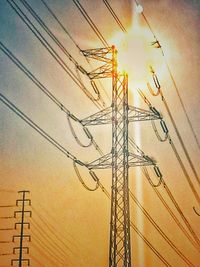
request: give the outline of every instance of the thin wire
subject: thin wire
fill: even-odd
[[[16,205],[1,205],[0,208],[5,208],[16,207]]]
[[[96,184],[94,188],[91,188],[87,186],[81,176],[77,166],[76,163],[76,161],[73,161],[73,166],[77,176],[80,182],[86,190],[91,191],[96,191],[99,187],[99,185],[97,181]]]
[[[186,148],[182,138],[178,129],[174,119],[172,115],[166,100],[163,95],[162,90],[161,93],[162,100],[164,104],[169,116],[174,128],[179,140],[184,151],[186,157],[192,170],[197,181],[199,186],[200,186],[200,180],[194,166],[194,164],[193,164],[188,152]]]
[[[46,225],[45,227],[43,227],[37,223],[37,222],[32,216],[31,224],[39,233],[48,243],[51,242],[52,242],[52,246],[56,245],[57,248],[64,253],[65,256],[66,250],[62,250],[64,249],[51,237],[50,236],[45,229],[46,229]],[[71,248],[65,245],[65,249],[66,247],[68,252],[69,250],[72,254],[76,256],[76,254],[74,254],[74,253],[71,249]],[[54,237],[56,236],[54,233]]]
[[[189,175],[183,162],[177,150],[175,145],[172,140],[167,130],[167,138],[176,157],[182,170],[185,177],[198,203],[200,204],[200,198]],[[152,107],[151,104],[142,91],[140,90],[139,92],[141,96],[145,102],[149,107],[150,108]],[[162,94],[162,91],[161,92]],[[157,129],[156,130],[157,132]]]
[[[93,103],[97,108],[100,104],[99,103],[94,101],[93,97],[91,94],[82,83],[78,80],[76,76],[73,72],[67,65],[64,61],[53,48],[41,34],[36,28],[33,24],[23,12],[17,4],[12,0],[6,0],[9,4],[11,7],[27,26],[40,42],[47,50],[62,68],[70,77],[76,84],[85,94]],[[14,6],[15,4],[15,8]]]
[[[45,248],[45,251],[47,251],[49,255],[57,261],[61,263],[62,264],[63,264],[67,261],[64,260],[68,258],[63,258],[63,255],[56,254],[59,253],[57,249],[56,251],[54,247],[52,248],[49,243],[44,242],[32,228],[31,231],[34,237],[34,239],[40,246]],[[34,242],[33,240],[32,242]]]
[[[97,36],[104,46],[107,47],[109,46],[107,42],[97,27],[89,16],[85,9],[83,7],[78,0],[73,0],[74,3],[77,7],[86,20]]]
[[[172,202],[182,219],[187,228],[191,234],[198,245],[199,247],[200,245],[200,241],[198,237],[192,227],[189,222],[186,218],[180,207],[174,197],[171,191],[164,180],[164,178],[162,182],[164,187],[164,188],[168,196]],[[149,181],[148,177],[146,176],[145,176],[147,179]],[[156,187],[154,187],[151,185],[154,189]]]
[[[83,81],[82,83],[81,78],[79,75],[79,71],[80,72],[88,77],[90,81],[92,81],[91,80],[87,71],[81,66],[79,64],[75,59],[67,50],[60,41],[55,35],[44,22],[41,18],[26,1],[27,0],[20,0],[20,1],[27,9],[39,24],[51,38],[58,46],[61,50],[75,66],[78,74],[77,76],[80,83],[83,85]],[[95,93],[97,94],[97,98],[92,97],[94,101],[101,101],[103,106],[105,105],[105,104],[100,94],[99,90],[96,92]]]
[[[166,59],[166,57],[164,51],[153,30],[146,16],[143,11],[141,14],[153,36],[155,40],[155,45],[156,43],[158,47],[156,48],[160,48],[165,63],[171,79],[173,83],[175,90],[177,94],[182,107],[187,120],[194,137],[196,142],[199,149],[200,151],[200,144],[199,142],[193,126],[187,112],[183,101],[180,94],[179,89],[176,82],[171,70],[171,69]],[[139,5],[138,1],[136,0],[135,1],[136,5]]]
[[[37,241],[37,243],[33,241],[31,243],[31,247],[32,245],[35,249],[36,248],[37,251],[42,254],[43,257],[46,258],[47,261],[51,262],[52,265],[55,266],[57,265],[57,260],[55,259],[54,261],[54,255],[53,255],[46,250],[46,248],[44,251],[45,246],[43,247],[42,245],[40,249],[40,244],[39,246]],[[50,256],[51,258],[48,257]]]
[[[154,248],[156,247],[153,247],[153,246],[145,237],[139,230],[131,221],[130,224],[132,228],[133,228],[135,232],[139,235],[146,244],[153,252],[163,263],[164,265],[168,267],[172,267],[172,265],[168,263],[168,261],[158,252],[159,251]]]
[[[7,219],[16,218],[13,216],[4,216],[0,217],[0,219]]]
[[[19,59],[17,59],[15,55],[0,41],[0,49],[1,49],[3,53],[5,53],[16,66],[33,82],[43,93],[59,107],[66,115],[81,123],[81,121],[66,108],[46,87],[29,71]],[[103,155],[103,153],[95,141],[90,132],[88,133],[90,134],[92,141],[92,143],[95,148],[100,154],[101,155]],[[87,131],[89,131],[88,128]]]
[[[142,239],[145,243],[153,252],[163,263],[164,265],[168,267],[172,267],[159,252],[155,248],[145,237],[139,230],[133,222],[130,222],[131,229],[132,227],[133,229]],[[99,182],[100,186],[100,187],[102,190],[102,192],[106,195],[108,199],[111,199],[110,195],[103,185]]]
[[[177,247],[169,238],[163,231],[147,211],[141,204],[131,191],[129,189],[130,196],[131,198],[136,204],[142,212],[151,223],[154,227],[164,239],[169,245],[182,259],[188,266],[194,266],[191,262]]]
[[[51,225],[47,219],[40,214],[38,213],[37,209],[33,208],[35,207],[33,205],[32,208],[34,212],[34,214],[36,214],[39,219],[45,226],[54,237],[61,243],[62,243],[63,247],[64,245],[66,249],[69,250],[69,246],[67,245],[66,244],[58,235],[58,229],[57,229]],[[70,245],[70,246],[75,244],[72,243],[74,242],[72,242],[66,239],[66,242],[71,244]],[[62,237],[63,239],[63,235],[62,233]],[[45,213],[47,214],[46,210]]]
[[[23,120],[30,126],[46,139],[49,142],[64,154],[69,158],[73,160],[76,160],[76,157],[74,156],[54,139],[41,128],[35,123],[26,115],[20,110],[11,102],[4,96],[0,93],[0,100],[10,109]]]
[[[171,146],[179,163],[184,174],[184,176],[185,176],[192,191],[198,203],[200,204],[200,197],[195,188],[186,169],[184,163],[183,165],[183,161],[182,161],[178,152],[170,136],[168,136],[168,139]]]
[[[190,242],[193,246],[194,247],[200,252],[200,248],[194,240],[193,240],[184,227],[174,213],[162,196],[160,193],[157,188],[153,187],[152,187],[154,191],[158,197],[162,204],[163,204],[167,211],[170,215],[177,225],[178,227],[182,232],[185,236]]]
[[[86,147],[84,148],[89,147],[93,144],[92,139],[93,138],[91,138],[89,143],[86,145],[83,144],[80,140],[76,134],[76,133],[73,127],[71,122],[70,117],[71,116],[67,115],[67,119],[69,127],[73,136],[76,141],[81,147]]]
[[[67,252],[63,252],[63,249],[56,244],[49,236],[47,238],[44,234],[44,229],[40,230],[39,229],[41,228],[36,227],[34,223],[32,221],[32,226],[33,226],[30,231],[31,231],[34,237],[34,239],[38,241],[39,240],[41,244],[45,246],[45,249],[48,249],[49,252],[55,254],[56,258],[59,257],[61,261],[62,260],[68,260],[66,253]],[[34,228],[35,230],[32,229]],[[47,244],[49,245],[46,245]]]
[[[34,261],[35,263],[39,264],[39,266],[44,267],[46,266],[42,263],[40,262],[42,261],[40,261],[35,257],[33,255],[29,255],[30,259]]]
[[[83,55],[82,50],[79,46],[75,40],[63,24],[56,15],[53,11],[47,4],[44,0],[40,0],[44,5],[47,9],[48,11],[60,26],[65,33],[71,40],[77,48],[81,54],[82,55]],[[106,90],[100,82],[99,81],[102,90],[103,90],[108,99],[109,101],[110,99],[110,98]],[[90,62],[88,58],[85,55],[84,57],[89,65],[91,66],[89,67],[92,67]]]
[[[103,0],[103,2],[106,6],[110,13],[113,17],[116,22],[123,32],[127,33],[126,29],[125,28],[121,22],[119,18],[111,6],[107,0]]]

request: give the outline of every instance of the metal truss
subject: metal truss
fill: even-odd
[[[155,165],[155,161],[148,156],[144,155],[139,155],[132,153],[129,152],[128,155],[128,167],[147,166]],[[88,168],[89,169],[105,169],[112,168],[112,152],[111,152],[90,163],[86,165]],[[121,153],[123,153],[122,151]],[[121,156],[120,154],[119,156]],[[119,167],[121,167],[120,165]]]
[[[102,110],[86,118],[81,120],[82,125],[87,126],[94,125],[111,124],[112,122],[112,107],[108,107],[108,108]],[[161,119],[161,118],[159,114],[156,114],[152,111],[139,108],[131,106],[128,106],[128,120],[129,122],[144,121]]]
[[[84,126],[112,124],[112,147],[111,152],[86,165],[90,169],[103,169],[112,168],[111,206],[110,231],[109,267],[131,267],[131,252],[130,229],[129,194],[128,177],[128,171],[129,167],[155,165],[155,163],[152,159],[141,152],[139,155],[129,152],[128,145],[129,138],[128,135],[128,126],[129,122],[143,121],[160,119],[160,114],[155,110],[151,110],[147,111],[142,109],[131,106],[128,103],[128,77],[126,73],[122,74],[117,72],[117,52],[114,46],[113,47],[86,50],[82,51],[85,56],[102,62],[102,65],[88,74],[91,79],[107,78],[112,77],[112,102],[111,106],[80,121]]]

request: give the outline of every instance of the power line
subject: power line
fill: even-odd
[[[55,256],[48,252],[47,252],[46,248],[44,251],[44,247],[39,245],[39,243],[37,242],[32,241],[31,243],[31,247],[32,245],[43,257],[44,258],[49,262],[51,262],[52,265],[55,266],[57,265],[57,259],[54,259]]]
[[[145,14],[144,15],[144,11],[142,11],[141,14],[148,27],[152,34],[155,40],[156,41],[151,44],[156,46],[155,47],[160,49],[165,63],[171,79],[174,86],[175,90],[177,94],[183,110],[186,118],[191,130],[197,145],[200,151],[200,144],[199,142],[193,126],[187,112],[183,101],[180,94],[179,89],[175,80],[174,76],[168,63],[163,49],[155,34],[155,33],[152,28]],[[139,2],[136,0],[134,0],[137,6],[139,5]]]
[[[192,170],[197,181],[199,186],[200,186],[200,181],[197,173],[193,163],[189,154],[182,138],[180,132],[174,119],[171,111],[162,91],[162,89],[157,76],[155,72],[151,66],[151,71],[152,75],[155,85],[157,88],[158,89],[157,94],[154,94],[153,90],[150,85],[149,83],[148,86],[148,87],[152,95],[156,96],[160,95],[161,99],[163,102],[169,116],[171,121],[174,128],[179,141],[182,147],[186,157]]]
[[[95,101],[92,95],[91,94],[82,83],[76,76],[72,71],[67,65],[64,61],[47,41],[41,34],[33,24],[24,13],[16,3],[12,0],[6,0],[9,4],[11,7],[27,26],[40,42],[52,56],[57,62],[61,67],[70,77],[76,84],[85,94],[94,104],[97,108],[99,105],[99,103]]]
[[[88,58],[83,55],[82,51],[82,50],[78,44],[66,28],[55,13],[47,4],[44,0],[40,0],[46,8],[51,15],[56,21],[62,29],[67,36],[68,36],[81,54],[82,55],[84,56],[85,59],[90,66],[91,68],[91,64]],[[100,82],[99,83],[100,85],[105,94],[110,101],[110,98],[106,90]]]
[[[198,246],[200,245],[200,241],[198,237],[191,226],[189,222],[186,218],[184,214],[179,205],[175,199],[171,191],[164,180],[163,178],[162,183],[167,194],[170,199],[178,212],[187,228],[191,234],[198,245]],[[156,187],[152,186],[152,182],[150,180],[148,176],[147,177],[143,171],[144,176],[145,176],[152,187],[154,188]]]
[[[45,247],[45,248],[51,256],[54,255],[55,259],[60,259],[58,260],[62,263],[69,261],[69,259],[65,253],[58,247],[58,245],[53,242],[52,243],[52,239],[43,235],[41,230],[39,231],[34,225],[35,230],[31,229],[32,234],[34,237],[35,241],[40,243],[41,245],[41,246]]]
[[[177,247],[169,238],[163,231],[160,227],[154,220],[144,207],[141,204],[131,191],[129,189],[130,196],[131,198],[136,204],[142,212],[151,223],[158,232],[169,245],[182,259],[184,262],[190,266],[194,266],[191,262]]]
[[[110,13],[113,17],[116,22],[123,32],[127,33],[126,29],[125,28],[121,22],[119,18],[111,6],[107,0],[103,0],[103,2],[109,11]]]
[[[85,9],[83,7],[78,0],[73,0],[74,3],[77,7],[83,16],[86,20],[97,36],[101,42],[102,42],[103,46],[107,47],[109,46],[107,42],[97,27],[89,16]]]
[[[0,100],[10,109],[23,120],[30,126],[46,139],[49,142],[69,158],[76,161],[77,160],[75,156],[73,155],[67,150],[48,134],[41,128],[35,123],[26,115],[20,110],[11,102],[4,96],[0,93]],[[85,165],[84,163],[81,164]]]
[[[43,92],[46,96],[58,106],[60,110],[61,110],[69,117],[75,121],[79,122],[82,126],[86,134],[91,141],[96,150],[102,155],[103,153],[95,141],[92,135],[87,128],[83,126],[80,120],[65,107],[47,88],[47,87],[38,80],[16,56],[0,41],[0,48],[9,58],[27,77]]]
[[[20,0],[20,1],[26,8],[39,24],[51,38],[58,46],[61,50],[75,66],[77,71],[78,80],[83,84],[82,80],[81,82],[81,77],[79,76],[79,72],[80,72],[88,77],[90,81],[92,87],[94,91],[97,96],[97,99],[93,98],[94,101],[101,101],[103,106],[105,105],[98,88],[97,87],[94,81],[89,77],[88,73],[75,59],[67,50],[60,41],[55,35],[44,22],[41,18],[33,9],[27,2],[26,0]]]
[[[199,204],[200,204],[200,198],[191,179],[183,162],[178,152],[176,147],[169,134],[168,128],[163,120],[162,118],[160,122],[161,126],[161,127],[166,137],[162,138],[161,137],[154,122],[152,122],[153,129],[159,141],[163,142],[164,141],[168,140],[171,147],[177,159],[185,177],[196,199]],[[148,105],[151,110],[152,108],[152,106],[150,102],[146,97],[144,93],[140,90],[139,89],[139,93],[142,98],[143,98],[144,102]],[[161,88],[159,88],[159,92],[161,92]],[[181,138],[180,140],[182,142],[183,142]],[[190,156],[187,153],[188,157]],[[180,135],[178,131],[179,137]],[[198,177],[199,176],[195,177],[198,178]],[[170,114],[171,116],[171,113]],[[175,126],[176,128],[176,125]],[[185,146],[184,147],[185,149]]]
[[[64,236],[61,232],[59,237],[59,229],[58,229],[51,224],[48,219],[46,219],[47,216],[50,217],[50,214],[43,208],[42,207],[43,211],[41,211],[47,215],[45,217],[40,214],[37,209],[32,206],[32,208],[34,212],[34,214],[36,214],[39,220],[43,223],[46,228],[57,240],[59,242],[68,250],[69,250],[69,246],[66,244],[70,244],[70,247],[73,246],[77,247],[76,246],[76,242],[75,244],[74,240],[71,241]],[[51,217],[51,219],[56,221],[56,219]],[[75,249],[75,250],[76,251],[78,249]],[[61,237],[62,235],[62,239]],[[64,241],[63,239],[64,237]]]
[[[33,217],[32,219],[32,223],[35,229],[39,234],[41,236],[49,243],[49,242],[52,243],[52,246],[56,246],[56,250],[57,248],[59,252],[63,255],[65,255],[66,251],[64,251],[62,247],[56,242],[55,241],[47,232],[44,228],[39,225],[36,220],[35,221]],[[76,256],[72,250],[71,249],[71,248],[65,245],[65,249],[66,247],[68,252],[69,251],[74,255]],[[57,237],[56,233],[55,235],[54,233],[54,237]]]

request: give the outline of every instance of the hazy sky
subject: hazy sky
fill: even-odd
[[[77,179],[71,161],[36,132],[1,102],[0,107],[1,127],[0,205],[13,205],[18,197],[17,190],[30,190],[29,198],[32,202],[33,219],[29,220],[31,224],[31,237],[30,250],[31,266],[55,266],[76,267],[80,266],[97,267],[108,266],[110,203],[100,189],[94,192],[87,191]],[[165,52],[166,57],[176,80],[180,94],[199,141],[200,143],[200,113],[199,109],[200,97],[199,82],[200,60],[199,46],[200,38],[200,0],[141,0],[144,11]],[[142,63],[154,62],[163,91],[189,154],[197,172],[200,176],[200,152],[188,124],[159,49],[147,48],[154,39],[141,16],[135,13],[134,2],[113,0],[109,2],[126,28],[132,30],[128,38],[128,60],[125,66],[129,73],[129,96],[131,105],[139,105],[143,108],[148,109],[139,99],[136,89],[141,86],[150,101],[162,113],[170,131],[171,136],[198,193],[199,188],[189,164],[184,154],[165,108],[160,98],[151,96],[144,83],[151,76],[146,76],[141,84]],[[63,70],[12,9],[6,0],[0,0],[0,40],[76,117],[83,118],[99,111]],[[20,71],[0,49],[0,85],[1,93],[32,119],[36,123],[70,151],[75,156],[86,163],[96,159],[100,156],[93,147],[83,148],[76,143],[70,131],[66,115]],[[174,154],[168,142],[160,143],[157,139],[149,122],[131,124],[129,134],[136,137],[138,144],[146,154],[156,159],[166,182],[196,234],[200,237],[199,223],[200,219],[193,211],[193,205],[200,212],[198,205]],[[199,266],[200,258],[199,252],[194,248],[178,227],[138,168],[130,170],[130,188],[163,231],[182,253],[197,267]],[[47,0],[48,4],[62,22],[81,49],[97,48],[103,46],[71,0]],[[149,222],[131,199],[131,220],[167,261],[173,267],[188,266],[172,249]],[[82,4],[108,42],[120,47],[124,36],[101,0],[80,0]],[[49,13],[40,0],[27,1],[59,39],[74,58],[87,70],[91,68],[73,43]],[[158,267],[165,266],[131,228],[132,252],[132,267]],[[111,151],[111,126],[96,126],[90,128],[93,136],[105,154]],[[75,74],[75,67],[38,25],[18,0],[20,6]],[[14,208],[0,208],[0,228],[12,228],[16,219],[3,219],[2,217],[13,215]],[[110,193],[111,179],[111,171],[96,171],[102,183]],[[181,217],[168,198],[166,191],[163,187],[158,190],[184,226]],[[16,231],[0,230],[0,241],[11,241]],[[73,123],[77,134],[84,144],[89,143],[80,125]],[[0,254],[11,253],[15,243],[0,244]],[[0,267],[10,266],[12,256],[0,256]],[[81,168],[84,180],[88,186],[95,186],[87,171]],[[111,96],[111,82],[101,81],[109,96]],[[107,107],[111,103],[100,85],[100,91]],[[82,76],[83,81],[94,94],[87,80]],[[137,25],[137,32],[133,31]],[[121,57],[119,64],[123,63]]]

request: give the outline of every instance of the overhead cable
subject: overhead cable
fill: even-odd
[[[0,48],[10,59],[31,81],[51,100],[52,101],[69,117],[75,121],[76,121],[80,123],[82,122],[73,114],[67,109],[65,105],[64,105],[48,90],[46,86],[39,81],[16,56],[0,41]],[[95,141],[93,137],[88,129],[82,125],[83,129],[85,129],[84,131],[88,137],[92,142],[93,145],[98,152],[102,155],[103,153]]]
[[[111,14],[116,22],[123,32],[127,32],[125,28],[121,22],[119,18],[111,6],[107,0],[103,0],[103,4],[104,3]]]
[[[170,67],[168,63],[163,49],[150,24],[145,14],[144,15],[144,11],[142,11],[141,14],[148,27],[152,34],[155,40],[152,44],[155,47],[160,49],[166,66],[173,84],[183,110],[186,118],[191,130],[197,145],[200,151],[200,144],[196,134],[193,126],[186,110],[184,103],[180,94],[179,89],[176,82]],[[139,3],[137,0],[135,0],[135,1],[135,2],[138,7]]]
[[[105,104],[95,83],[89,76],[88,73],[75,59],[68,51],[65,47],[55,35],[49,28],[41,18],[33,9],[27,2],[26,0],[20,0],[20,1],[27,9],[30,13],[35,19],[39,24],[51,38],[58,46],[61,50],[75,66],[78,74],[78,79],[82,85],[84,83],[81,81],[81,77],[79,76],[79,72],[80,72],[88,77],[90,81],[92,87],[94,91],[97,96],[97,98],[92,97],[94,101],[101,101],[103,106],[105,106]]]
[[[165,138],[163,139],[161,139],[160,134],[159,134],[157,129],[155,125],[156,124],[152,124],[154,130],[158,139],[161,141],[163,141],[168,140],[171,147],[172,148],[175,155],[177,159],[185,177],[196,199],[199,205],[200,203],[200,198],[191,179],[183,162],[177,150],[175,145],[170,136],[166,124],[161,124],[161,126],[163,130],[164,134],[166,134]],[[139,92],[144,101],[148,104],[148,105],[151,110],[151,104],[144,94],[140,89]],[[160,120],[163,122],[163,119]]]
[[[102,46],[109,47],[108,43],[107,42],[95,24],[89,16],[85,9],[83,7],[78,0],[73,0],[74,3],[77,7],[83,16],[86,20],[97,36],[102,43],[104,45]]]
[[[40,42],[52,56],[57,62],[61,67],[70,77],[75,83],[84,93],[94,104],[94,105],[98,107],[101,104],[94,100],[94,98],[90,92],[87,89],[78,79],[76,76],[68,66],[65,62],[47,41],[41,34],[33,24],[28,18],[17,4],[12,0],[6,0],[14,11],[15,11],[22,20],[31,31],[36,37]]]

